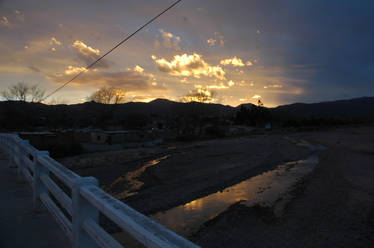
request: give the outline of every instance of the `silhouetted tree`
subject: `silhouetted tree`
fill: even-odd
[[[30,86],[25,83],[21,82],[20,82],[15,85],[12,86],[7,89],[2,91],[1,94],[2,97],[7,100],[12,100],[26,102],[26,101],[35,102],[41,102],[44,98],[45,92],[46,91],[41,89],[38,85],[34,85]]]
[[[206,103],[214,101],[214,97],[216,96],[216,92],[214,91],[210,91],[204,88],[199,88],[201,89],[196,89],[189,92],[185,95],[182,97],[182,101],[185,102],[193,102]]]
[[[112,87],[108,87],[104,86],[92,94],[88,99],[98,103],[109,104],[116,104],[123,103],[125,100],[125,93],[123,90]]]
[[[205,109],[205,103],[209,103],[213,102],[216,95],[216,91],[210,91],[205,88],[201,88],[190,91],[181,98],[182,101],[188,103],[186,110],[183,114],[178,121],[180,134],[185,138],[189,139],[193,139],[195,135],[201,135],[204,122],[207,116]]]

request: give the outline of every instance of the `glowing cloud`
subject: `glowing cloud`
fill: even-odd
[[[76,40],[73,44],[72,47],[76,49],[76,51],[83,55],[88,56],[96,55],[100,55],[100,51],[99,49],[95,49],[91,47],[86,45],[84,42]]]
[[[180,40],[180,37],[178,36],[176,36],[169,32],[164,31],[163,29],[159,29],[159,31],[161,34],[163,41],[162,43],[164,47],[169,48],[173,48],[176,50],[180,50],[179,44]],[[157,44],[159,47],[159,43],[158,41],[154,43],[157,47]]]
[[[265,85],[264,87],[265,89],[270,88],[283,88],[283,85],[279,84],[272,84],[268,85]]]
[[[228,89],[229,87],[225,85],[222,83],[218,85],[207,85],[207,87],[205,88],[210,89],[218,89],[216,90]]]
[[[222,47],[224,46],[224,36],[217,32],[214,32],[214,36],[213,38],[209,38],[206,42],[211,46],[215,46],[218,40],[219,45]]]
[[[210,102],[214,102],[215,101],[214,97],[216,92],[208,90],[204,88],[198,88],[196,89],[189,92],[189,93],[182,97],[182,101],[187,102],[203,102],[205,103]]]
[[[222,80],[226,79],[225,78],[225,71],[219,66],[212,66],[203,60],[201,55],[195,53],[191,55],[184,54],[182,55],[175,55],[171,61],[167,61],[166,59],[162,58],[158,59],[156,56],[152,55],[152,59],[154,60],[157,65],[159,70],[173,76],[177,76],[186,77],[192,76],[199,79],[201,75],[212,77]]]
[[[52,45],[56,45],[60,46],[63,44],[54,37],[51,37],[49,44]]]
[[[252,62],[251,61],[247,61],[244,65],[243,60],[235,56],[233,58],[225,59],[220,61],[220,64],[223,65],[233,65],[235,67],[242,67],[246,65],[247,66],[252,66]]]
[[[72,47],[77,54],[80,59],[88,65],[90,64],[100,57],[100,51],[99,49],[95,49],[87,45],[84,42],[77,40],[72,44]],[[99,67],[104,67],[104,68],[108,67],[108,63],[104,60],[102,60],[96,65],[94,66]]]
[[[210,46],[214,46],[217,40],[216,40],[212,38],[211,38],[206,41]]]
[[[134,68],[134,72],[135,71],[142,73],[144,72],[144,69],[138,65],[137,64]]]
[[[68,67],[65,71],[65,75],[77,74],[78,73],[82,71],[86,71],[87,70],[83,67],[79,67],[69,66]]]
[[[252,99],[258,99],[263,98],[259,95],[255,94],[256,95],[252,96]]]
[[[241,67],[245,66],[241,59],[236,57],[236,56],[230,59],[227,59],[221,60],[220,64],[225,65],[230,65],[230,64],[234,66],[234,67],[238,66]]]
[[[4,26],[9,27],[11,26],[7,17],[6,16],[2,16],[2,18],[0,20],[0,26]]]

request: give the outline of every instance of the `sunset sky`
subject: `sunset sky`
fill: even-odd
[[[266,107],[297,102],[315,102],[374,95],[374,68],[373,1],[331,0],[278,0],[269,1],[261,0],[242,1],[236,0],[185,0],[109,55],[92,70],[88,71],[49,99],[72,103],[83,102],[92,92],[103,86],[111,86],[125,90],[127,101],[149,101],[156,98],[178,100],[191,90],[203,88],[218,92],[214,102],[236,106],[242,103],[255,102],[261,97]],[[0,90],[20,82],[39,85],[48,93],[65,82],[124,38],[173,2],[169,0],[106,1],[93,0],[87,1],[61,1],[0,0]]]

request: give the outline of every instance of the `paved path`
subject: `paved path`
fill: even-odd
[[[17,183],[17,176],[15,168],[10,168],[9,162],[5,154],[0,151],[0,248],[50,248],[63,248],[72,247],[69,241],[51,215],[45,210],[37,211],[33,211],[32,194],[32,188],[27,182],[21,183]]]

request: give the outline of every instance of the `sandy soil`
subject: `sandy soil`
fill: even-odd
[[[288,205],[282,216],[275,217],[273,208],[254,207],[250,208],[239,204],[233,205],[226,211],[207,223],[191,239],[203,247],[374,247],[374,128],[364,127],[366,128],[349,128],[323,132],[302,133],[291,135],[295,138],[302,138],[314,143],[326,145],[329,149],[322,153],[319,164],[313,173],[293,191],[293,200]]]
[[[150,214],[189,202],[197,198],[216,192],[250,177],[270,169],[282,163],[304,158],[311,152],[305,148],[297,146],[281,135],[256,135],[247,137],[186,143],[177,143],[166,146],[155,148],[130,149],[121,151],[82,155],[61,160],[61,162],[83,176],[96,176],[105,190],[145,214]]]

